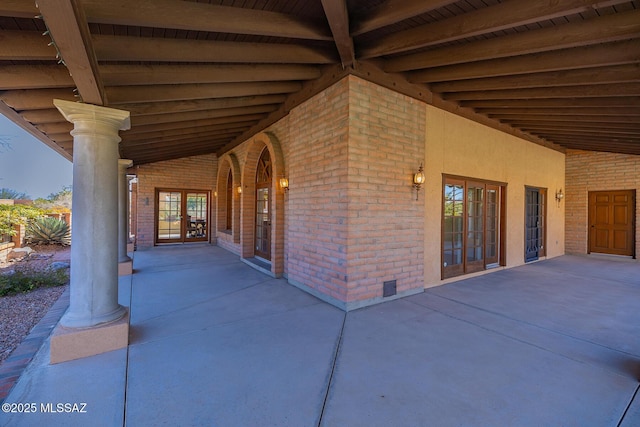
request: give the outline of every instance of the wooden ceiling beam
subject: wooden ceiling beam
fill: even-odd
[[[353,41],[349,32],[349,19],[346,0],[321,0],[322,5],[333,36],[333,39],[337,48],[342,66],[346,68],[352,66],[355,62],[355,57]]]
[[[56,134],[69,133],[73,130],[73,124],[68,122],[64,123],[63,121],[58,123],[48,123],[40,124],[36,125],[36,128],[46,135],[52,134]]]
[[[267,63],[327,64],[336,62],[335,54],[327,50],[291,44],[251,43],[199,40],[165,39],[161,38],[93,35],[92,39],[98,59],[104,61],[180,62],[217,63]]]
[[[615,123],[626,124],[632,124],[640,128],[640,121],[637,120],[637,116],[599,116],[595,120],[593,116],[585,115],[551,115],[547,116],[537,115],[528,115],[524,114],[518,115],[495,114],[491,116],[502,121],[515,122],[527,121],[528,122],[554,123],[565,122],[572,123],[579,126],[591,126],[595,127],[607,123],[611,124]]]
[[[142,125],[150,125],[162,123],[188,121],[209,119],[225,117],[244,116],[258,114],[266,114],[274,110],[274,107],[268,105],[266,106],[259,106],[235,108],[220,110],[203,111],[169,114],[165,114],[142,116],[136,116],[131,118],[132,124],[132,128]]]
[[[170,122],[163,122],[138,125],[127,131],[126,133],[129,137],[134,134],[152,132],[163,130],[182,129],[189,127],[196,127],[223,124],[228,124],[248,122],[255,122],[263,118],[265,114],[251,114],[247,115],[243,115],[224,117],[219,117],[191,120],[186,120]]]
[[[18,18],[24,18],[28,19],[33,18],[39,14],[38,10],[34,2],[22,0],[3,0],[0,4],[0,16]]]
[[[377,39],[372,45],[363,47],[360,52],[360,59],[365,59],[403,52],[489,33],[496,32],[516,27],[592,10],[597,7],[608,6],[626,2],[623,0],[617,0],[606,2],[595,0],[559,0],[551,2],[547,2],[524,0],[513,0],[498,4],[458,15],[446,19],[403,31],[398,31]]]
[[[550,51],[540,53],[495,59],[423,69],[406,73],[408,80],[415,83],[424,83],[515,75],[542,72],[568,70],[584,68],[610,66],[640,62],[640,38],[609,43]]]
[[[622,107],[631,106],[633,107],[640,106],[640,96],[622,96],[618,97],[612,96],[606,96],[604,97],[580,98],[567,98],[563,99],[559,98],[523,99],[489,99],[469,100],[461,101],[460,106],[470,108],[501,108],[524,107],[534,108],[551,107],[556,107],[560,108],[569,107],[574,107],[578,108],[587,107]]]
[[[546,122],[534,120],[521,119],[517,120],[504,120],[504,122],[519,128],[531,127],[548,129],[555,128],[572,129],[576,131],[591,131],[596,132],[600,130],[635,131],[640,131],[640,127],[638,123],[621,123],[601,121],[587,122],[552,121]]]
[[[586,20],[532,30],[505,36],[499,37],[452,46],[433,49],[425,52],[410,54],[386,60],[384,66],[386,72],[399,72],[462,63],[507,57],[595,44],[640,37],[640,10],[601,16]],[[525,3],[541,3],[524,0]]]
[[[636,82],[640,82],[640,63],[606,67],[590,68],[575,70],[560,71],[496,77],[433,83],[429,88],[435,92],[452,92],[486,90],[517,89],[523,88],[569,86],[602,84]]]
[[[152,141],[160,140],[164,138],[182,137],[187,138],[194,134],[221,132],[240,132],[246,130],[251,122],[238,122],[240,123],[214,125],[208,126],[203,126],[195,128],[182,128],[170,130],[162,130],[151,132],[131,134],[122,139],[128,146],[155,143]]]
[[[130,64],[104,64],[99,67],[105,86],[148,85],[171,84],[216,83],[299,80],[308,80],[320,77],[320,70],[317,66],[297,64],[220,64],[214,65],[192,64],[170,65],[148,64],[144,65]]]
[[[0,65],[0,90],[36,89],[41,88],[60,88],[75,87],[74,82],[70,75],[68,70],[62,65]]]
[[[136,159],[137,159],[136,164],[139,165],[171,160],[194,156],[212,154],[219,150],[219,146],[214,152],[209,149],[198,151],[191,153],[184,154],[184,152],[175,152],[163,154],[154,154],[142,156],[137,156]],[[123,158],[130,158],[130,156],[124,153]]]
[[[476,112],[489,115],[491,117],[500,115],[504,116],[519,115],[538,115],[545,116],[568,115],[609,116],[640,116],[640,106],[636,107],[545,107],[536,108],[520,107],[498,108],[475,108]]]
[[[27,60],[36,60],[55,61],[57,52],[53,45],[48,45],[51,41],[49,37],[43,36],[42,32],[36,31],[22,31],[0,30],[0,60],[16,61]]]
[[[178,145],[184,145],[194,141],[201,141],[205,145],[208,141],[228,139],[235,136],[241,132],[237,131],[219,131],[217,132],[195,132],[191,134],[180,135],[176,135],[165,138],[151,139],[145,142],[135,143],[131,143],[128,141],[123,141],[121,148],[125,148],[130,151],[148,151],[159,150],[165,148],[172,148]]]
[[[455,92],[443,94],[443,98],[449,100],[473,100],[496,99],[524,99],[547,98],[601,97],[619,96],[622,97],[640,95],[640,83],[627,83],[623,84],[604,84],[600,85],[560,87],[555,88],[551,91],[543,88],[512,89],[479,91]]]
[[[23,118],[31,123],[36,124],[53,123],[66,122],[66,119],[62,115],[57,109],[45,109],[41,110],[29,110],[21,111],[20,113]]]
[[[247,34],[313,40],[331,40],[331,36],[327,28],[310,21],[303,20],[291,15],[263,10],[172,0],[137,0],[133,2],[126,0],[83,0],[89,22],[95,23],[171,29],[239,34]]]
[[[59,99],[71,101],[79,101],[78,97],[75,95],[72,87],[64,89],[42,89],[16,90],[0,92],[0,99],[15,110],[19,111],[24,110],[30,110],[47,109],[56,108],[53,104],[53,99]]]
[[[67,68],[73,79],[83,102],[98,105],[103,105],[107,103],[103,86],[99,74],[98,65],[91,42],[91,38],[85,15],[79,0],[38,0],[37,5],[40,12]]]
[[[264,95],[213,99],[185,100],[177,101],[118,104],[111,104],[112,107],[128,111],[134,116],[157,114],[168,114],[180,112],[222,109],[230,108],[282,103],[286,98],[286,94],[277,94],[273,95]]]
[[[376,7],[364,11],[355,15],[352,24],[351,35],[355,36],[387,26],[431,11],[455,2],[457,0],[387,0]]]
[[[187,132],[192,131],[197,128],[203,128],[222,129],[225,127],[232,127],[245,126],[249,123],[253,123],[257,120],[254,118],[245,119],[240,118],[236,120],[207,119],[201,120],[189,120],[184,122],[159,123],[156,125],[138,126],[135,132],[128,131],[127,135],[124,139],[129,140],[142,138],[150,133],[165,132],[175,132],[175,133],[187,131]]]
[[[199,84],[171,85],[136,86],[121,86],[107,87],[107,93],[110,99],[115,103],[121,104],[143,102],[154,102],[199,99],[237,97],[256,95],[279,94],[295,92],[301,88],[301,84],[297,82],[247,82],[245,83],[221,83]]]

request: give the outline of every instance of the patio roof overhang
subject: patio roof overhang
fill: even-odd
[[[574,149],[640,154],[640,1],[540,0],[323,0],[217,1],[143,0],[37,0],[4,0],[0,5],[0,112],[71,160],[73,146],[71,126],[53,106],[52,99],[76,100],[131,111],[132,128],[121,134],[120,155],[140,164],[209,153],[221,154],[285,116],[292,108],[350,73],[463,116],[557,150]]]

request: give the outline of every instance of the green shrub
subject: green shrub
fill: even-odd
[[[52,287],[64,285],[68,283],[69,277],[68,269],[50,270],[33,270],[26,268],[16,268],[15,272],[8,274],[0,275],[0,297],[20,293],[25,293],[38,288],[47,287]]]
[[[25,240],[31,244],[51,244],[70,245],[71,241],[71,235],[69,226],[63,221],[56,218],[48,217],[42,217],[33,220],[28,223],[26,230]]]
[[[46,211],[42,209],[26,205],[0,205],[0,235],[8,235],[12,236],[15,235],[15,225],[20,224],[25,225],[29,222],[44,215]]]

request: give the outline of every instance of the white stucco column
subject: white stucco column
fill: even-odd
[[[54,104],[66,119],[75,125],[71,133],[74,137],[73,152],[73,215],[71,256],[70,307],[61,320],[61,326],[73,328],[87,328],[121,319],[126,313],[126,309],[118,304],[118,220],[119,216],[118,201],[119,156],[118,145],[120,139],[118,131],[130,128],[129,112],[87,104],[58,100],[54,100]]]
[[[126,159],[119,159],[118,164],[118,251],[119,275],[131,274],[132,270],[132,260],[127,253],[127,246],[129,238],[128,232],[129,190],[129,181],[127,175],[127,169],[134,163],[130,160]]]

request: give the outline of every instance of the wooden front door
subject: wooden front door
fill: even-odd
[[[634,256],[635,237],[634,230],[635,190],[621,190],[619,191],[605,191],[589,192],[589,253],[593,252],[600,253],[627,256]]]

